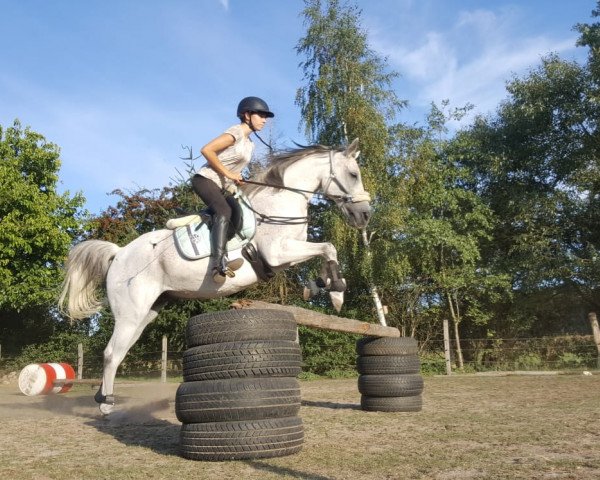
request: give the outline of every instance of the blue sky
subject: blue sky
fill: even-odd
[[[53,0],[0,0],[0,125],[9,127],[16,118],[61,148],[60,191],[83,192],[90,212],[99,213],[118,199],[107,194],[114,189],[161,188],[185,169],[181,145],[192,146],[196,154],[201,146],[235,122],[235,109],[240,98],[251,94],[263,97],[277,114],[269,133],[280,147],[307,140],[299,129],[300,115],[294,103],[297,88],[303,83],[295,46],[306,30],[300,13],[304,4],[301,0],[107,0],[99,1]],[[591,23],[596,0],[352,0],[362,11],[361,24],[368,33],[370,46],[388,61],[389,68],[401,74],[393,86],[399,98],[409,101],[409,107],[400,114],[399,121],[422,123],[431,102],[449,99],[454,107],[472,103],[477,113],[493,112],[506,95],[505,84],[514,74],[523,75],[551,51],[563,58],[583,62],[587,51],[574,45],[578,34],[571,29],[577,23]]]

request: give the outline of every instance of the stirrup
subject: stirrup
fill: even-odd
[[[222,273],[221,272],[217,267],[213,267],[212,274],[213,272],[213,281],[218,284],[222,284],[224,283],[226,279],[226,275]]]
[[[215,265],[213,268],[213,280],[218,284],[223,284],[228,276],[231,278],[235,277],[235,270],[238,270],[243,264],[244,260],[240,258],[236,259],[232,261],[228,261],[226,257],[223,257],[219,265]]]

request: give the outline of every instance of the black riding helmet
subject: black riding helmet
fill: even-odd
[[[242,119],[245,112],[252,112],[266,114],[266,116],[270,118],[274,117],[274,113],[270,111],[268,106],[265,101],[258,97],[250,96],[242,99],[238,105],[237,112],[238,118]]]

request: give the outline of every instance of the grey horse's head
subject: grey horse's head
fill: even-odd
[[[331,173],[322,186],[322,190],[326,196],[334,200],[345,216],[348,224],[355,228],[362,229],[366,227],[370,219],[372,211],[370,203],[371,199],[370,195],[364,188],[359,167],[357,161],[360,152],[358,148],[358,137],[344,150],[336,152],[330,151]]]

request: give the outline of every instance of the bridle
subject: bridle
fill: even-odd
[[[306,198],[307,202],[312,195],[321,195],[339,205],[344,205],[350,203],[357,203],[371,200],[370,194],[364,191],[354,195],[350,194],[346,188],[336,176],[333,166],[333,150],[330,149],[328,153],[330,172],[326,182],[319,190],[314,191],[260,182],[245,180],[244,183],[273,188],[288,190],[299,194]],[[259,222],[277,225],[296,225],[308,223],[308,216],[298,217],[274,216],[267,215],[257,211],[242,197],[240,198],[246,206],[258,216]],[[345,195],[334,195],[327,192],[333,182]],[[308,198],[305,194],[311,194]]]

